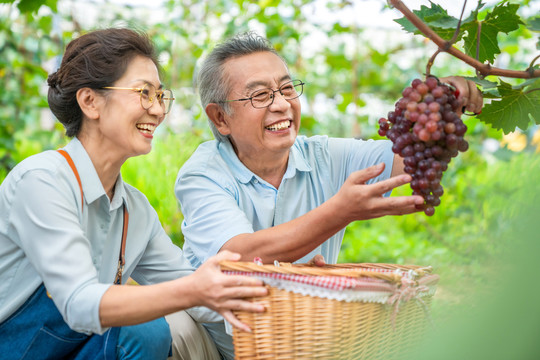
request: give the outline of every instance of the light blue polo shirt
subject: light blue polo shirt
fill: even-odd
[[[142,193],[118,178],[112,203],[108,198],[90,158],[81,143],[75,138],[64,148],[72,157],[81,178],[84,195],[82,200],[77,181],[66,160],[57,151],[48,151],[29,157],[17,165],[8,175],[0,187],[0,323],[14,313],[43,282],[67,324],[75,331],[100,334],[108,329],[101,327],[99,317],[99,304],[104,293],[114,281],[120,251],[124,202],[129,213],[126,247],[126,262],[123,278],[124,283],[130,276],[140,284],[150,284],[174,279],[192,273],[193,269],[178,247],[173,244],[161,225],[156,212]]]
[[[349,175],[353,172],[382,162],[386,164],[384,172],[369,182],[374,182],[389,178],[391,173],[394,155],[391,150],[391,142],[387,140],[366,140],[331,138],[324,136],[316,136],[312,137],[298,136],[290,152],[287,169],[278,189],[254,174],[240,162],[229,141],[221,142],[215,140],[202,143],[180,170],[176,180],[175,193],[180,203],[184,217],[182,226],[185,242],[183,248],[186,256],[196,268],[210,257],[216,254],[225,243],[234,236],[244,233],[250,233],[284,223],[296,218],[317,207],[337,193]],[[307,262],[316,254],[322,254],[328,263],[336,263],[344,234],[344,228],[297,262]]]
[[[384,172],[368,182],[376,182],[390,177],[394,155],[391,150],[392,143],[387,140],[364,140],[332,138],[325,136],[304,137],[299,135],[290,151],[287,169],[278,189],[254,174],[239,161],[230,142],[211,141],[201,144],[180,170],[175,185],[175,193],[180,203],[184,217],[182,228],[184,236],[184,253],[194,267],[198,267],[211,256],[215,255],[228,240],[239,234],[251,233],[290,221],[317,207],[335,195],[352,172],[383,162],[385,166]],[[231,335],[227,335],[221,316],[204,308],[188,310],[194,317],[212,319],[204,325],[216,343],[222,355],[228,360],[235,358]],[[344,228],[297,262],[307,262],[317,254],[322,254],[328,263],[336,263],[344,234]]]

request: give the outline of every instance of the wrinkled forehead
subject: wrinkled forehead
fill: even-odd
[[[289,70],[283,59],[271,52],[257,52],[250,54],[232,58],[226,61],[224,65],[224,77],[228,84],[229,91],[247,91],[254,90],[258,88],[273,88],[277,87],[284,81],[290,79]]]

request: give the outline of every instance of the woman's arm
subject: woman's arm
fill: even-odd
[[[220,271],[219,262],[226,260],[239,260],[239,255],[224,251],[208,260],[191,275],[178,279],[158,284],[142,286],[119,285],[111,286],[103,296],[101,300],[99,312],[102,326],[106,327],[131,325],[149,321],[168,314],[196,306],[205,306],[219,313],[233,325],[245,331],[249,331],[249,327],[242,323],[233,315],[232,310],[241,310],[255,312],[264,312],[264,307],[259,304],[249,302],[244,298],[263,296],[267,294],[266,288],[262,287],[262,281],[253,278],[242,276],[225,275]]]

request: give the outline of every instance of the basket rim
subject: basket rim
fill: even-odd
[[[276,262],[276,264],[258,264],[254,262],[230,261],[223,261],[219,263],[222,271],[237,271],[251,273],[274,273],[300,275],[349,277],[356,278],[363,277],[374,278],[389,281],[393,283],[400,283],[404,275],[408,275],[412,278],[417,278],[432,274],[432,266],[404,265],[381,263],[350,263],[328,264],[321,267],[310,264],[295,264],[284,262]]]

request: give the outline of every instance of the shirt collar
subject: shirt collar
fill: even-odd
[[[70,155],[76,167],[80,177],[84,196],[88,205],[103,196],[107,196],[100,179],[92,162],[88,154],[80,141],[75,136],[64,148]],[[111,210],[119,207],[125,202],[127,207],[125,187],[123,185],[123,181],[120,174],[115,185],[115,194],[111,203]]]
[[[231,169],[234,175],[238,181],[245,184],[251,181],[251,180],[257,176],[243,164],[238,158],[230,141],[228,139],[217,143],[218,150],[223,158]],[[309,171],[313,170],[299,149],[296,140],[289,154],[289,159],[286,171],[283,178],[292,178],[296,173],[296,171]]]
[[[289,156],[289,162],[287,171],[285,175],[286,178],[294,176],[294,173],[291,173],[288,177],[289,169],[291,172],[295,169],[299,171],[309,172],[312,171],[312,167],[308,162],[306,158],[300,150],[299,144],[297,140],[295,142],[291,149]]]

